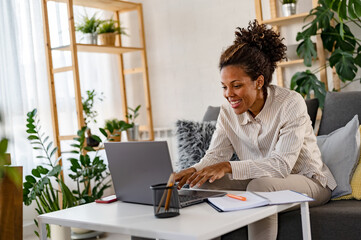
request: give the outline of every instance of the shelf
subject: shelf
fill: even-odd
[[[290,24],[290,21],[296,21],[304,18],[310,14],[308,13],[299,13],[301,14],[297,14],[286,17],[280,17],[272,19],[266,20],[264,20],[260,23],[267,24],[277,26],[287,25]]]
[[[73,0],[73,4],[76,5],[84,6],[85,7],[98,8],[110,11],[122,11],[120,12],[127,11],[131,11],[136,10],[139,4],[135,3],[122,1],[118,0]],[[61,2],[65,3],[68,1],[66,0],[48,0],[46,1]]]
[[[296,59],[298,60],[294,60],[279,62],[278,65],[280,67],[284,67],[298,64],[302,64],[304,60],[305,59]]]
[[[144,49],[143,48],[129,47],[106,46],[99,45],[81,44],[76,44],[78,52],[88,52],[103,53],[120,54],[130,52],[140,51]],[[69,45],[65,46],[53,48],[52,49],[52,50],[69,51],[71,50]]]
[[[293,65],[299,64],[303,64],[304,60],[305,59],[299,59],[295,60],[285,61],[279,62],[277,66],[280,67],[287,67]],[[314,59],[312,59],[313,62],[318,60],[318,58]]]

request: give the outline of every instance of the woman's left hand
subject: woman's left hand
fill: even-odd
[[[193,175],[188,178],[187,182],[190,186],[191,187],[195,186],[199,187],[203,184],[208,180],[211,183],[218,179],[222,178],[226,173],[232,173],[232,171],[231,166],[229,162],[222,162],[204,168],[201,170],[194,173],[193,174]]]

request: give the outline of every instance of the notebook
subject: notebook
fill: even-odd
[[[218,198],[209,198],[208,201],[217,211],[233,211],[247,209],[252,208],[269,205],[287,204],[290,203],[303,202],[314,201],[314,199],[303,194],[290,190],[280,190],[282,191],[264,192],[251,192],[247,191],[240,195],[247,200],[240,200],[227,196],[229,195]]]
[[[149,186],[162,183],[167,183],[169,177],[173,170],[167,143],[166,141],[150,141],[146,142],[111,142],[105,143],[105,150],[114,187],[116,196],[118,200],[126,202],[153,205],[153,193]],[[180,190],[178,192],[180,207],[184,207],[203,202],[211,197],[224,196],[225,192],[194,190]]]

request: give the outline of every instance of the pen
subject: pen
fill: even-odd
[[[228,197],[243,201],[246,201],[247,200],[246,197],[239,196],[231,194],[226,194],[227,197],[228,195]]]

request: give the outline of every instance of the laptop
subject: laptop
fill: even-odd
[[[111,142],[105,143],[105,150],[107,157],[110,171],[117,199],[126,202],[153,205],[153,193],[149,186],[167,182],[169,177],[173,170],[167,143],[166,141],[151,141],[149,142]],[[199,203],[206,201],[208,197],[225,196],[225,192],[195,190],[179,190],[178,192],[180,207],[184,207]]]

